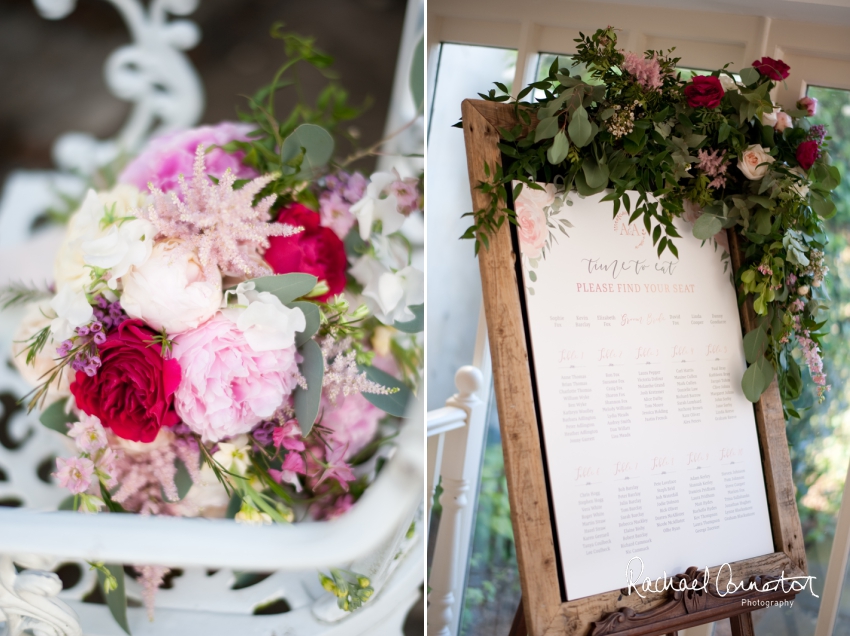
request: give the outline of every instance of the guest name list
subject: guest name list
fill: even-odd
[[[666,252],[660,259],[642,225],[628,225],[628,214],[612,220],[612,203],[600,201],[603,193],[563,207],[560,214],[573,224],[568,237],[561,235],[542,259],[528,242],[520,241],[531,341],[557,533],[569,600],[624,587],[628,560],[639,555],[646,567],[640,580],[683,572],[688,566],[712,566],[774,552],[753,408],[744,396],[739,383],[746,366],[736,297],[722,258],[723,248],[694,239],[689,224],[676,225],[681,238],[675,239],[679,259]],[[546,198],[524,189],[518,201],[518,210],[545,215]]]

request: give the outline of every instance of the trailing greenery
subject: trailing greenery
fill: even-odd
[[[782,113],[769,94],[788,73],[786,64],[766,57],[734,76],[726,67],[702,78],[683,78],[670,51],[649,51],[640,56],[618,50],[615,29],[609,27],[589,36],[580,33],[572,66],[581,66],[585,73],[573,75],[555,59],[546,78],[528,85],[513,101],[503,83],[481,98],[491,101],[512,103],[519,123],[511,129],[500,129],[504,166],[483,166],[487,180],[476,187],[489,197],[487,206],[470,214],[474,221],[462,237],[475,240],[476,253],[505,222],[518,222],[506,203],[509,187],[514,200],[524,188],[541,189],[537,182],[562,183],[565,190],[588,196],[609,190],[602,200],[612,202],[615,217],[622,209],[630,214],[629,222],[641,222],[660,255],[667,251],[677,258],[675,218],[684,217],[694,221],[694,236],[705,241],[732,227],[738,233],[745,260],[735,275],[740,301],[751,300],[760,322],[743,343],[749,366],[741,381],[746,397],[755,402],[777,375],[787,416],[800,416],[792,403],[803,393],[802,366],[807,366],[821,398],[828,389],[819,352],[828,298],[821,284],[828,270],[822,261],[827,240],[822,222],[836,213],[831,193],[840,183],[839,171],[828,163],[828,138],[822,126],[810,126],[804,105]]]

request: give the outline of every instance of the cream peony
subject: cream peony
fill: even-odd
[[[107,192],[97,193],[93,190],[89,190],[81,206],[70,218],[67,231],[56,257],[54,265],[55,281],[58,289],[68,286],[80,291],[91,279],[91,269],[86,262],[83,244],[103,236],[106,232],[101,225],[108,208],[118,218],[129,216],[132,210],[145,204],[145,196],[132,186],[120,185]]]
[[[306,328],[306,319],[301,309],[287,307],[274,295],[268,292],[257,292],[253,281],[238,284],[236,291],[227,291],[222,313],[233,322],[242,333],[249,346],[256,352],[262,352],[288,348],[294,345],[296,332],[303,332]],[[228,297],[235,294],[238,304],[234,307],[227,307]]]
[[[756,180],[763,178],[766,174],[769,168],[768,164],[774,163],[775,159],[769,155],[765,149],[759,144],[753,144],[746,149],[738,161],[738,167],[747,179]]]
[[[33,386],[37,386],[47,378],[42,377],[56,366],[55,353],[55,346],[48,343],[35,358],[31,366],[26,363],[26,353],[27,341],[37,333],[51,324],[51,308],[46,301],[32,303],[27,306],[23,317],[12,340],[12,355],[15,366],[26,381]],[[50,386],[47,394],[45,404],[51,404],[55,401],[70,396],[69,388],[73,373],[67,365],[60,374],[58,384],[55,380]]]
[[[122,278],[123,292],[120,300],[124,311],[132,318],[141,319],[156,330],[165,329],[168,334],[178,334],[197,327],[216,313],[222,304],[221,276],[217,273],[211,280],[204,277],[204,272],[196,255],[186,247],[181,240],[169,239],[154,245],[151,255],[143,264],[131,268]]]

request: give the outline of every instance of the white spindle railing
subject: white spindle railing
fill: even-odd
[[[441,481],[443,491],[440,501],[442,508],[429,584],[431,591],[429,595],[428,636],[450,636],[456,632],[460,608],[462,577],[466,570],[469,541],[462,529],[470,527],[469,521],[474,511],[470,505],[470,492],[474,492],[480,465],[480,445],[470,443],[471,436],[483,431],[485,416],[485,405],[478,395],[484,385],[481,373],[476,367],[464,366],[454,376],[458,393],[448,400],[445,407],[429,413],[427,422],[428,436],[428,465],[429,513],[437,482]],[[476,457],[470,457],[470,450],[478,452]]]

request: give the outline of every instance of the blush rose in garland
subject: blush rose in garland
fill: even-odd
[[[78,408],[85,413],[99,418],[104,427],[111,429],[117,436],[130,441],[151,442],[156,438],[161,428],[174,426],[180,419],[174,409],[174,394],[181,382],[181,367],[177,360],[163,358],[159,347],[151,346],[157,334],[138,320],[125,320],[98,347],[101,365],[97,374],[90,376],[80,370],[69,387]]]

